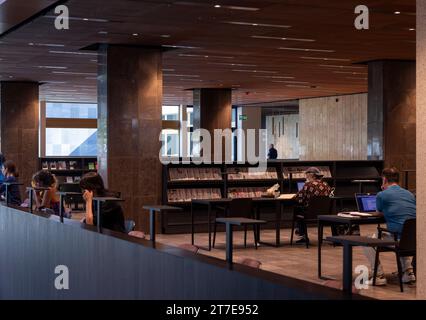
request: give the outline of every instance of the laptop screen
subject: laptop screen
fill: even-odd
[[[303,188],[305,184],[305,182],[297,182],[298,191],[301,191]]]
[[[366,194],[358,194],[357,193],[356,198],[359,213],[360,212],[376,212],[376,195]]]

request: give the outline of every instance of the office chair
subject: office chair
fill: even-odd
[[[381,252],[394,252],[396,257],[398,272],[398,276],[400,287],[400,291],[403,292],[403,284],[402,280],[403,272],[400,257],[413,257],[413,268],[415,276],[416,274],[416,219],[407,219],[404,224],[402,232],[398,242],[398,234],[393,233],[394,237],[397,242],[395,246],[384,246],[378,245],[376,248],[376,253],[374,269],[373,280],[373,286],[377,285],[376,284],[376,280],[379,262],[379,256]],[[379,231],[378,238],[381,239],[383,231],[384,232],[392,233],[384,228],[379,227],[378,230]]]
[[[291,234],[290,245],[293,245],[293,238],[295,226],[296,222],[302,222],[305,226],[306,248],[309,248],[309,241],[307,223],[317,223],[318,219],[318,215],[327,215],[331,213],[332,209],[332,201],[333,201],[330,197],[326,196],[319,197],[315,197],[310,200],[308,207],[304,208],[303,214],[297,214],[293,211],[292,227]]]

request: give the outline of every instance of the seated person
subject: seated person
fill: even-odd
[[[306,176],[306,182],[302,189],[298,192],[296,196],[296,200],[300,205],[294,209],[296,215],[303,215],[304,209],[309,206],[311,200],[315,197],[325,196],[329,196],[332,190],[330,186],[324,181],[322,179],[323,176],[318,168],[312,167],[305,172]],[[296,232],[301,238],[295,243],[305,243],[310,241],[306,237],[306,223],[299,221]]]
[[[93,203],[93,197],[110,197],[115,195],[107,190],[104,186],[104,183],[101,176],[93,171],[83,176],[80,182],[80,186],[83,191],[83,197],[86,203],[86,212],[85,223],[91,225],[97,225],[97,217],[95,213],[97,212],[96,208]],[[103,202],[101,205],[101,218],[102,228],[104,228],[120,232],[126,233],[124,222],[124,215],[121,206],[116,202]]]
[[[0,185],[4,182],[5,178],[4,173],[3,175],[3,170],[4,164],[6,161],[6,160],[3,154],[1,152],[0,154]]]
[[[268,159],[271,160],[276,160],[278,157],[278,153],[273,144],[272,143],[269,147],[268,155]]]
[[[59,215],[60,199],[58,194],[58,184],[55,176],[49,171],[45,170],[41,170],[34,175],[32,179],[32,188],[47,188],[47,190],[34,190],[34,197],[36,205],[36,210],[51,209],[54,215]]]
[[[0,187],[0,193],[2,198],[6,199],[6,187],[4,183],[16,183],[18,182],[17,178],[19,177],[16,166],[13,161],[9,160],[4,162],[3,166],[2,173],[4,177],[4,180]],[[8,200],[9,204],[17,205],[21,204],[20,190],[18,185],[10,185],[8,188],[8,195],[9,199]]]
[[[382,239],[389,239],[394,240],[394,234],[400,236],[404,224],[407,219],[416,218],[416,200],[413,194],[399,186],[400,174],[396,168],[385,168],[382,173],[382,192],[378,193],[376,201],[377,211],[383,213],[389,233],[382,233]],[[404,283],[414,282],[416,279],[413,270],[413,266],[408,257],[401,257],[402,269],[404,273],[402,279]],[[374,267],[376,252],[374,248],[364,248],[364,252],[370,263],[372,271]],[[387,283],[383,269],[379,261],[378,271],[376,281],[376,285],[385,285]],[[371,237],[377,238],[377,233]],[[373,280],[370,280],[371,285]]]

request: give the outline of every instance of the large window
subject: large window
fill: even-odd
[[[41,139],[41,156],[59,156],[63,157],[70,156],[97,156],[97,104],[92,104],[70,103],[49,102],[41,103],[41,130],[40,135]]]

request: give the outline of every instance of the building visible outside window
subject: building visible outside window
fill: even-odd
[[[97,105],[93,104],[71,103],[47,102],[41,105],[41,123],[41,143],[45,142],[41,149],[41,156],[59,156],[64,157],[68,156],[72,157],[79,156],[97,156]]]
[[[162,149],[162,157],[180,157],[180,133],[178,128],[180,127],[180,106],[163,106],[162,111],[163,129],[161,133]]]
[[[162,120],[175,121],[179,121],[179,106],[163,106],[162,109]]]

